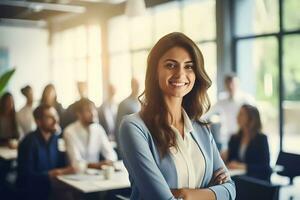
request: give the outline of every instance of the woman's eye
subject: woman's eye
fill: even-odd
[[[176,65],[173,63],[167,63],[166,66],[168,68],[173,69]]]
[[[191,69],[192,70],[193,69],[193,65],[186,65],[185,68],[187,69]]]

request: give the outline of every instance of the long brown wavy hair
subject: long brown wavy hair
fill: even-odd
[[[41,101],[40,104],[48,104],[47,102],[49,97],[49,93],[52,91],[50,90],[54,91],[55,95],[51,106],[55,106],[55,105],[57,102],[57,96],[55,88],[53,84],[47,84],[44,89],[42,95]]]
[[[246,111],[247,115],[248,122],[247,123],[248,127],[250,130],[250,139],[254,139],[256,135],[262,132],[262,124],[260,114],[258,109],[254,106],[247,104],[243,104],[240,109],[244,109]],[[242,131],[241,128],[238,132],[238,135],[240,136],[242,135]]]
[[[2,117],[9,118],[9,122],[12,129],[11,136],[13,138],[19,138],[19,132],[17,126],[16,114],[13,97],[11,93],[7,92],[6,92],[1,96],[0,101],[0,117]],[[13,106],[8,115],[5,115],[8,108],[7,109],[6,105],[8,101],[12,101],[13,105]],[[1,138],[1,134],[0,136]]]
[[[204,68],[204,61],[202,53],[194,42],[184,34],[177,32],[173,32],[162,37],[154,46],[148,55],[145,82],[145,91],[138,97],[142,105],[141,117],[150,131],[155,141],[161,156],[164,157],[169,151],[169,147],[177,147],[175,134],[172,130],[168,121],[168,108],[163,98],[163,94],[159,86],[158,75],[158,63],[161,57],[169,50],[174,47],[180,47],[185,49],[190,55],[194,64],[193,68],[196,78],[193,88],[188,94],[183,97],[182,107],[183,107],[188,115],[193,120],[198,120],[201,124],[200,118],[210,107],[210,103],[207,92],[208,89],[211,85],[211,81]]]

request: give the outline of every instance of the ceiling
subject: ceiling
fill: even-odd
[[[100,12],[102,10],[106,11],[112,10],[116,7],[124,6],[126,1],[127,0],[0,0],[0,25],[4,25],[29,26],[38,26],[42,27],[46,26],[47,22],[48,21],[54,18],[56,19],[61,16],[69,14],[77,15],[89,13],[90,10],[96,10]],[[145,0],[146,7],[149,7],[166,2],[170,1],[172,0]]]

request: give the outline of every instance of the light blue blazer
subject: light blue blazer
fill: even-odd
[[[129,173],[129,178],[131,183],[132,193],[130,199],[133,200],[174,200],[175,198],[169,189],[177,189],[177,173],[175,165],[170,155],[167,154],[163,159],[160,158],[158,149],[156,146],[151,134],[138,113],[137,113],[124,117],[120,127],[119,141],[124,163]],[[220,156],[213,138],[208,128],[195,121],[192,121],[194,132],[191,133],[193,138],[198,145],[204,156],[206,166],[203,181],[197,188],[209,188],[214,192],[218,200],[234,200],[236,195],[234,182],[231,179],[226,183],[209,187],[208,185],[213,175],[213,172],[222,167],[227,170]]]

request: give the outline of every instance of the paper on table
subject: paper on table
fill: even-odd
[[[63,178],[71,180],[80,181],[88,181],[103,180],[103,176],[90,175],[86,174],[73,174],[69,175],[64,175]]]

